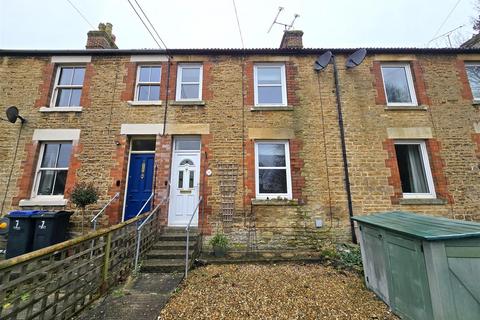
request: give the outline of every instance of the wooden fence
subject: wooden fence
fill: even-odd
[[[133,269],[137,236],[137,227],[149,213],[145,213],[129,221],[39,250],[0,262],[0,319],[68,319],[97,298],[107,289],[129,274]],[[141,257],[152,247],[156,240],[160,230],[159,219],[159,209],[144,226],[141,233],[140,252]]]

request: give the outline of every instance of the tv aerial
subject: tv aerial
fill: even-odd
[[[284,9],[284,7],[280,7],[279,6],[278,11],[270,27],[267,32],[268,33],[271,31],[272,27],[276,24],[283,26],[285,30],[291,30],[293,27],[293,25],[297,18],[301,16],[300,15],[295,13],[294,16],[294,17],[290,24],[283,23],[278,21],[278,18],[280,14]]]

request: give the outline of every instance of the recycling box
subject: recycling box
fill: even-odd
[[[34,216],[35,223],[34,225],[33,250],[37,250],[46,247],[65,241],[67,237],[67,233],[69,222],[70,217],[74,212],[62,211],[57,211],[55,212],[43,212]]]
[[[11,211],[7,217],[10,219],[6,253],[6,259],[12,258],[32,251],[32,242],[34,233],[34,229],[35,220],[32,218],[45,211],[33,210],[21,210],[17,211]]]
[[[394,313],[400,315],[402,319],[421,320],[480,320],[480,224],[476,223],[402,212],[388,212],[377,214],[353,217],[360,227],[360,240],[366,285],[388,304]]]

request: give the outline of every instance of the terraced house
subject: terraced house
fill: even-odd
[[[74,209],[68,198],[73,186],[79,182],[94,182],[102,197],[90,210],[93,215],[118,192],[120,196],[108,207],[102,221],[103,225],[119,223],[162,202],[161,215],[164,226],[185,226],[198,206],[193,222],[205,236],[225,231],[238,249],[281,250],[319,247],[323,239],[349,241],[352,229],[349,216],[389,210],[403,210],[467,220],[480,220],[480,116],[477,104],[480,98],[480,48],[369,48],[365,58],[356,68],[346,68],[347,59],[355,49],[303,49],[301,31],[286,31],[279,49],[213,49],[125,50],[116,48],[110,24],[89,33],[86,50],[0,50],[0,107],[16,106],[27,121],[23,124],[0,121],[0,196],[2,216],[17,208]],[[332,63],[316,70],[314,61],[326,51],[331,51],[338,70],[336,82]]]

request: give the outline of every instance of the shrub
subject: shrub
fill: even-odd
[[[97,189],[91,184],[80,183],[75,185],[72,191],[71,196],[71,200],[73,204],[80,208],[84,209],[86,206],[97,202],[99,197]]]
[[[340,247],[338,251],[339,255],[339,258],[343,265],[358,270],[362,270],[363,266],[362,265],[362,260],[360,248],[359,246],[351,245],[344,245],[341,249]]]
[[[212,247],[217,247],[226,249],[228,247],[229,241],[227,237],[222,233],[217,233],[216,235],[211,238],[209,242]]]
[[[86,206],[97,202],[99,197],[97,189],[91,184],[80,183],[75,185],[72,191],[71,196],[71,200],[74,205],[82,210],[82,219],[81,226],[82,234],[84,234],[84,222],[85,210]]]

